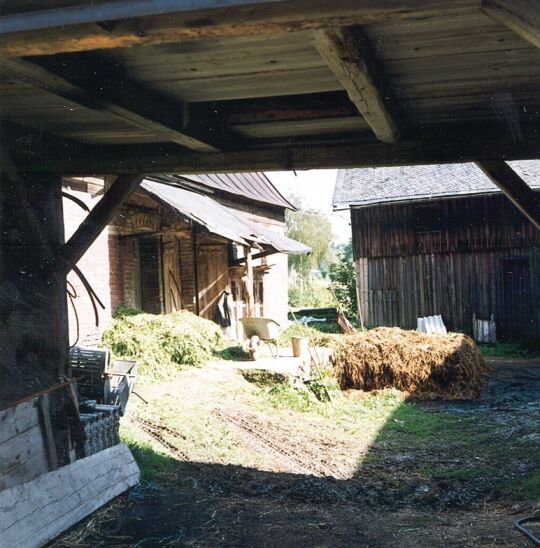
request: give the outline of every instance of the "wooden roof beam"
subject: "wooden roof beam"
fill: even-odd
[[[17,13],[4,13],[0,18],[0,57],[20,57],[34,55],[50,55],[69,52],[172,43],[210,38],[256,35],[264,35],[341,26],[362,25],[393,19],[397,21],[424,19],[430,17],[437,19],[447,14],[465,14],[477,12],[481,0],[396,0],[384,2],[369,0],[196,0],[185,2],[170,0],[133,0],[102,2],[85,2],[81,1],[80,5],[47,9],[21,10]]]
[[[503,160],[493,160],[491,161],[481,161],[477,162],[478,166],[491,180],[528,219],[540,230],[540,195],[531,189],[527,183]]]
[[[536,0],[484,0],[482,4],[482,11],[487,15],[510,29],[522,38],[540,49],[540,3]]]
[[[394,143],[400,138],[397,124],[389,109],[387,94],[382,89],[378,72],[365,38],[346,28],[337,29],[320,30],[313,32],[313,44],[345,89],[351,101],[370,126],[378,139],[386,143]]]
[[[47,91],[83,107],[102,112],[106,112],[113,117],[157,136],[165,142],[172,142],[198,152],[217,152],[217,148],[201,140],[174,126],[151,118],[127,104],[132,94],[138,94],[136,89],[130,90],[128,86],[119,84],[115,86],[114,82],[108,81],[108,88],[116,87],[122,90],[124,99],[115,98],[114,100],[103,94],[91,91],[57,74],[49,69],[44,68],[35,63],[20,59],[1,59],[0,64],[0,71],[21,80],[30,85]],[[151,106],[154,102],[161,104],[161,99],[149,96],[145,98]],[[182,105],[175,105],[181,121],[182,115]]]

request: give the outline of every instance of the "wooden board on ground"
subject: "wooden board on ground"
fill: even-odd
[[[2,545],[14,548],[28,548],[41,546],[55,537],[112,499],[139,482],[139,468],[127,446],[120,444],[56,470],[42,475],[30,481],[0,492],[0,536]]]

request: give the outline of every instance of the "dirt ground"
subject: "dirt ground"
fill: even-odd
[[[141,485],[97,512],[56,541],[52,546],[271,546],[382,546],[386,547],[481,546],[524,546],[533,545],[513,526],[516,519],[539,512],[540,490],[540,362],[503,361],[491,361],[489,382],[480,399],[474,402],[412,404],[395,391],[366,394],[351,391],[332,403],[323,404],[285,387],[255,386],[224,363],[182,372],[174,382],[137,387],[148,406],[134,398],[124,424],[123,437],[130,445],[144,472]]]

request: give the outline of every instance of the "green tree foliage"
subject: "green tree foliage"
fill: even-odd
[[[357,311],[356,277],[352,249],[352,242],[349,242],[345,247],[340,255],[339,260],[330,265],[329,275],[331,282],[331,287],[335,294],[337,299],[347,316],[356,317]]]
[[[312,253],[308,255],[293,255],[289,256],[289,270],[294,270],[300,278],[306,281],[308,280],[311,269],[316,268],[321,270],[325,270],[327,262],[331,240],[333,236],[331,223],[324,214],[319,212],[302,210],[300,205],[298,205],[298,211],[287,211],[286,215],[287,235],[292,238],[312,248]],[[299,204],[299,200],[292,198],[293,203]]]

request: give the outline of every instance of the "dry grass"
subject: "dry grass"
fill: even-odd
[[[487,369],[483,358],[472,339],[462,334],[432,335],[392,328],[382,327],[365,332],[343,337],[335,359],[336,367],[341,387],[365,390],[374,390],[392,387],[405,392],[418,399],[436,399],[461,400],[477,398],[484,385]]]

